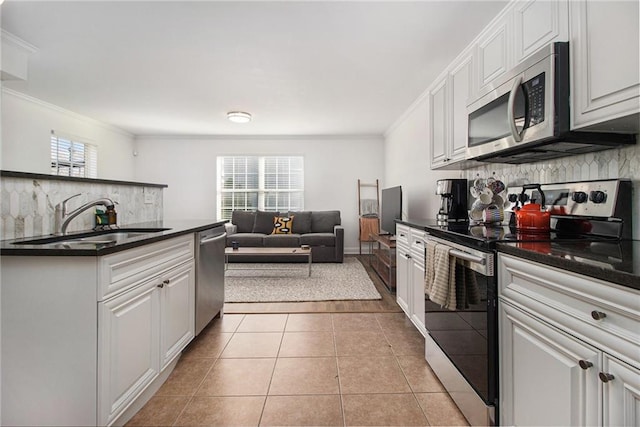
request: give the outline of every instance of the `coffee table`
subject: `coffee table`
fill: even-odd
[[[240,247],[236,249],[229,247],[225,248],[225,271],[229,269],[229,257],[231,254],[235,258],[239,258],[251,256],[263,256],[282,255],[298,257],[306,257],[308,266],[308,276],[311,277],[312,256],[312,252],[311,248],[307,248],[303,249],[299,247],[294,248],[290,247]],[[233,268],[237,270],[242,268]],[[277,267],[272,269],[277,270]]]

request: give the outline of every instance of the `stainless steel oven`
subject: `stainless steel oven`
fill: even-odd
[[[443,308],[427,298],[425,302],[425,325],[427,332],[425,343],[425,356],[428,362],[462,412],[472,425],[495,425],[497,408],[498,366],[497,303],[497,285],[495,273],[495,255],[493,251],[470,247],[430,235],[427,239],[427,245],[445,245],[449,250],[449,255],[456,259],[456,309]]]

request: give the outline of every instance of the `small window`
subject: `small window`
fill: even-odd
[[[56,135],[52,130],[51,137],[51,174],[58,175],[91,178],[97,178],[97,147],[74,139]]]
[[[225,156],[218,158],[218,216],[220,220],[231,219],[231,213],[235,210],[257,210],[286,212],[303,210],[304,194],[304,176],[303,157],[299,156]]]

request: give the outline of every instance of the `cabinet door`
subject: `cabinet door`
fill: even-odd
[[[419,263],[413,258],[410,264],[411,272],[410,276],[412,281],[411,288],[412,295],[411,296],[411,320],[423,336],[426,335],[425,320],[424,321],[425,313],[425,267]]]
[[[431,168],[442,166],[448,162],[447,143],[448,134],[447,91],[447,76],[437,83],[431,91],[429,96],[430,102],[430,130]]]
[[[514,24],[515,60],[516,64],[521,62],[536,51],[554,41],[568,41],[568,2],[564,0],[553,1],[543,0],[521,0],[514,7]]]
[[[640,58],[639,1],[589,1],[581,0],[570,2],[571,58],[571,94],[572,128],[576,129],[591,126],[596,129],[609,130],[608,121],[640,113],[640,71],[639,66]],[[616,128],[633,132],[638,132],[638,121],[636,115],[633,119],[616,121]]]
[[[603,411],[603,426],[636,426],[640,425],[640,370],[629,365],[610,356],[605,353],[602,373],[613,375],[613,378],[603,383],[603,398],[604,402]]]
[[[500,391],[501,425],[592,425],[599,424],[601,402],[598,391],[598,372],[600,364],[601,352],[546,324],[501,300],[499,316],[500,344]]]
[[[409,299],[410,268],[409,267],[411,255],[409,249],[403,246],[398,246],[396,252],[397,261],[396,270],[396,299],[398,304],[403,310],[407,316],[410,316]]]
[[[195,271],[193,262],[189,262],[173,269],[162,277],[160,285],[162,286],[161,299],[161,336],[160,341],[162,362],[161,363],[161,370],[175,358],[194,337],[195,329]]]
[[[451,106],[450,110],[451,114],[450,127],[451,131],[449,141],[449,159],[456,161],[465,159],[468,134],[468,121],[467,108],[473,88],[473,56],[470,54],[460,61],[450,72],[450,92]]]
[[[159,375],[160,290],[157,286],[157,280],[152,280],[116,297],[98,304],[99,325],[98,358],[99,373],[98,384],[98,403],[99,425],[108,425]]]
[[[512,39],[509,33],[509,19],[512,15],[508,14],[501,18],[495,25],[480,38],[477,44],[477,51],[476,55],[477,61],[478,91],[484,90],[495,80],[507,72],[510,68],[512,63],[510,44]]]

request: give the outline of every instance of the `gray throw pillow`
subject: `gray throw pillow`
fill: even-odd
[[[336,210],[337,211],[312,211],[311,220],[311,232],[318,233],[316,232],[330,233],[334,231],[334,225],[341,225],[340,211]]]
[[[292,231],[295,234],[305,234],[311,232],[311,211],[305,211],[293,212],[291,211],[287,214],[294,217]]]
[[[232,213],[231,223],[237,226],[237,233],[252,233],[253,229],[255,218],[256,213],[247,211],[235,210]]]
[[[273,233],[274,225],[274,217],[279,216],[279,212],[273,212],[257,211],[256,214],[252,232],[254,233],[269,234]]]

